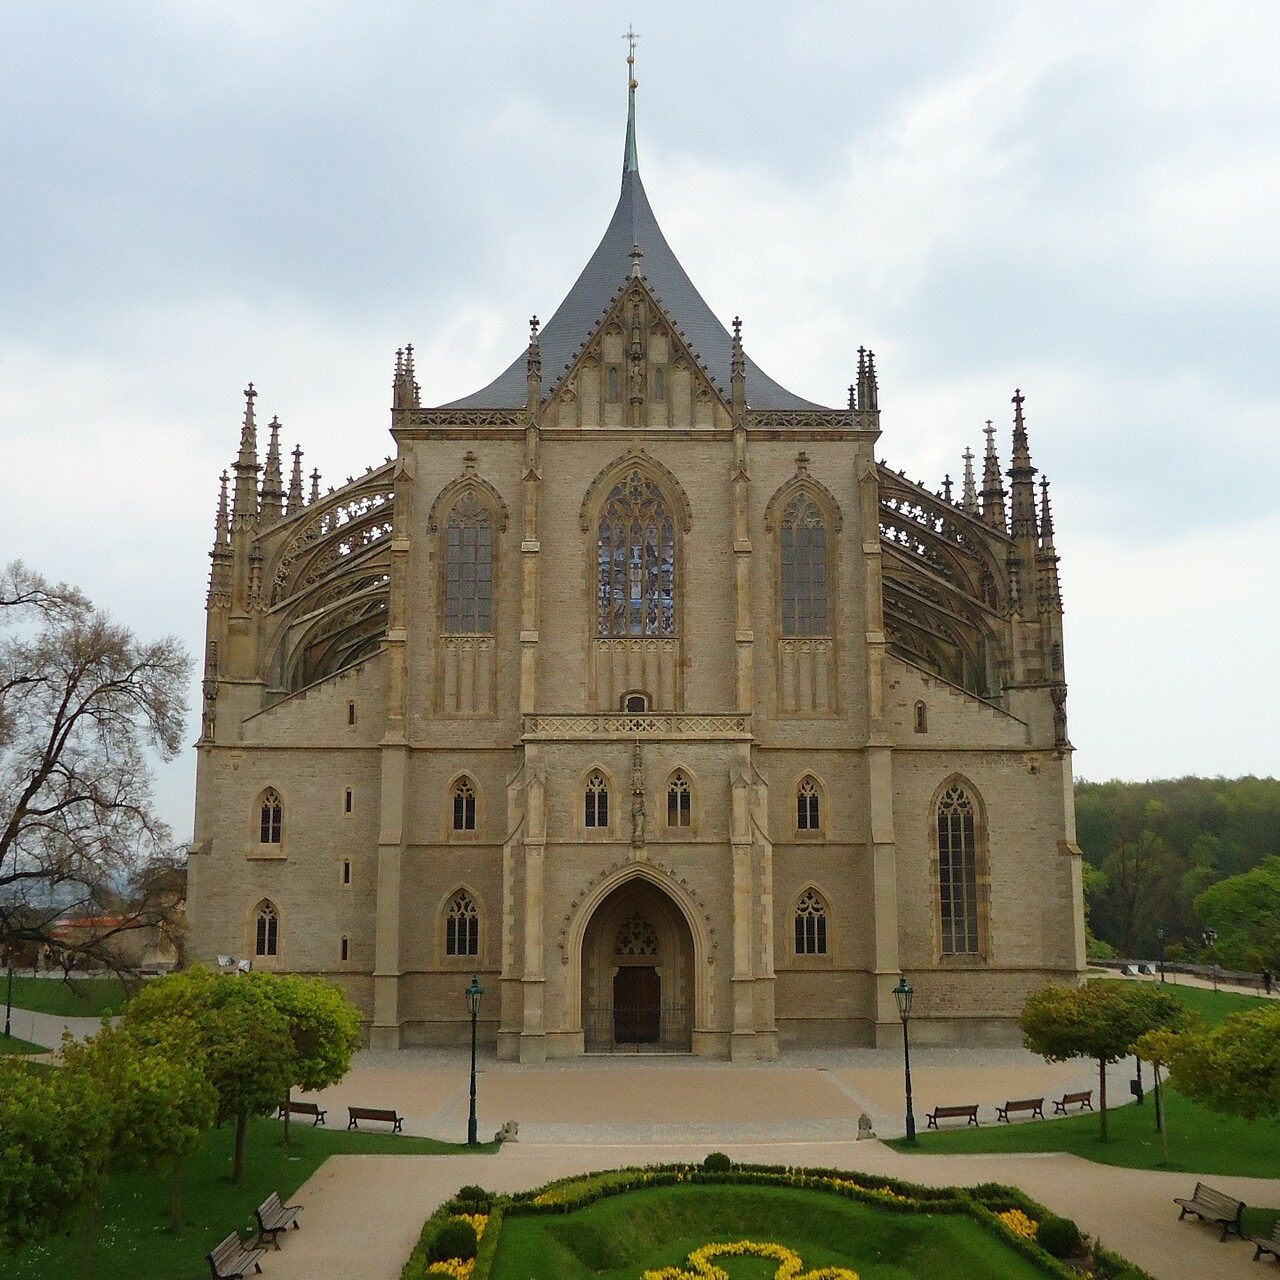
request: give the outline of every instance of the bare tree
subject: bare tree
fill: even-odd
[[[173,636],[145,645],[66,584],[52,584],[19,562],[0,570],[0,947],[51,948],[68,968],[82,958],[121,968],[112,940],[123,931],[159,923],[164,907],[144,891],[152,866],[172,861],[171,834],[154,811],[150,752],[170,760],[181,747],[189,657]],[[95,924],[69,934],[57,924],[67,916],[92,919]]]

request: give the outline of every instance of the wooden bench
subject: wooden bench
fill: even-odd
[[[1092,1103],[1092,1090],[1073,1093],[1065,1093],[1061,1099],[1054,1101],[1054,1113],[1066,1114],[1069,1106],[1078,1105],[1081,1110],[1087,1109],[1091,1111],[1094,1109]]]
[[[402,1117],[397,1114],[394,1109],[387,1109],[360,1107],[348,1107],[349,1117],[348,1130],[358,1129],[358,1120],[380,1121],[393,1124],[393,1132],[401,1132]]]
[[[206,1255],[211,1268],[211,1280],[243,1280],[251,1265],[259,1274],[262,1270],[260,1262],[266,1251],[260,1247],[247,1248],[241,1241],[237,1232],[232,1232],[212,1251]]]
[[[300,1225],[297,1219],[302,1206],[288,1206],[284,1205],[278,1192],[273,1192],[255,1211],[259,1229],[258,1244],[271,1243],[278,1252],[280,1247],[277,1236],[292,1225],[296,1230]]]
[[[282,1120],[287,1113],[314,1117],[313,1126],[326,1124],[327,1109],[320,1109],[316,1103],[292,1100],[280,1106],[277,1118]]]
[[[968,1124],[978,1126],[978,1104],[971,1105],[947,1106],[936,1106],[932,1112],[927,1114],[927,1127],[937,1129],[939,1118],[955,1118],[966,1117]]]
[[[1242,1215],[1245,1207],[1244,1202],[1226,1195],[1198,1181],[1190,1199],[1175,1198],[1174,1203],[1180,1206],[1179,1222],[1190,1213],[1205,1221],[1220,1225],[1222,1230],[1221,1240],[1225,1241],[1229,1232],[1233,1231],[1242,1238]]]
[[[1255,1245],[1254,1261],[1258,1261],[1264,1252],[1273,1255],[1280,1261],[1280,1217],[1274,1223],[1270,1236],[1264,1237],[1251,1235],[1246,1239]]]
[[[1028,1111],[1032,1113],[1033,1118],[1045,1118],[1043,1111],[1044,1097],[1039,1098],[1016,1100],[1007,1100],[1003,1107],[997,1107],[997,1121],[1010,1122],[1009,1112],[1021,1112]]]

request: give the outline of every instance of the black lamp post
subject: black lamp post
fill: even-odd
[[[903,973],[898,984],[893,990],[903,1028],[906,1114],[906,1141],[913,1145],[917,1142],[913,1107],[909,1047],[908,1022],[912,1006],[913,990]]]
[[[14,968],[14,960],[17,949],[10,943],[6,948],[7,976],[7,990],[4,1035],[6,1039],[11,1038],[11,1017]]]
[[[476,1073],[477,1033],[477,1021],[480,1002],[485,990],[474,975],[465,993],[468,1000],[471,1019],[471,1061],[470,1084],[470,1103],[467,1142],[469,1146],[477,1145]]]
[[[1159,945],[1159,971],[1161,984],[1165,984],[1165,949],[1166,929],[1162,926],[1157,928],[1157,937]]]

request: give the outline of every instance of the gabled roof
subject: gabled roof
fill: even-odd
[[[554,388],[632,271],[634,246],[641,249],[640,270],[650,288],[726,398],[731,386],[731,336],[693,285],[659,227],[640,177],[635,140],[634,87],[632,80],[620,197],[604,236],[563,302],[539,334],[544,374],[544,394]],[[464,409],[521,407],[527,402],[526,357],[523,351],[502,374],[481,390],[440,407]],[[746,359],[746,397],[751,408],[812,410],[824,408],[791,392],[767,376],[748,355]]]

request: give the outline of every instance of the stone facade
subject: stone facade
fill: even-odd
[[[899,1035],[892,988],[906,971],[916,991],[914,1026],[921,1041],[962,1042],[1009,1034],[1026,992],[1049,980],[1074,980],[1084,966],[1080,856],[1075,841],[1057,564],[1046,485],[1037,499],[1019,392],[1007,494],[990,430],[981,494],[967,453],[963,495],[930,491],[875,461],[880,419],[874,357],[863,352],[847,409],[813,406],[767,379],[696,294],[652,219],[635,160],[633,84],[622,197],[605,239],[558,313],[490,388],[449,406],[422,408],[410,348],[396,356],[391,460],[330,492],[305,495],[299,450],[285,486],[276,423],[259,467],[254,389],[249,389],[232,494],[224,473],[211,575],[195,839],[189,856],[191,955],[235,957],[339,980],[362,1007],[375,1045],[462,1043],[471,1031],[463,989],[474,973],[486,987],[479,1028],[502,1056],[530,1061],[593,1050],[660,1049],[766,1059],[786,1045],[885,1044]]]

